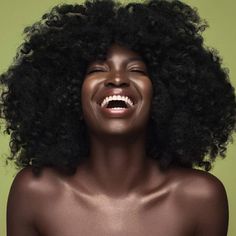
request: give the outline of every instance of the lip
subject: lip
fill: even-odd
[[[110,108],[102,107],[98,104],[99,108],[104,115],[108,117],[118,118],[121,117],[119,118],[124,118],[130,116],[134,111],[136,107],[136,105],[135,105],[132,107],[120,109],[114,109]]]
[[[132,92],[132,91],[119,88],[115,88],[117,89],[109,89],[101,93],[97,100],[97,103],[100,107],[101,105],[101,104],[106,97],[115,95],[126,96],[130,98],[134,105],[134,107],[138,100],[137,96]]]

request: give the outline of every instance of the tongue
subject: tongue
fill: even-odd
[[[127,108],[127,106],[125,102],[123,101],[110,101],[107,106],[107,108],[115,108],[113,107]]]

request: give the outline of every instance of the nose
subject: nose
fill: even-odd
[[[128,87],[130,84],[129,80],[125,74],[126,73],[115,72],[114,73],[110,73],[112,74],[105,80],[105,86],[108,87]]]

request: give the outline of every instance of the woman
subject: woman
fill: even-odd
[[[178,1],[171,2],[159,0],[124,5],[108,0],[87,1],[82,5],[67,5],[57,6],[39,22],[25,29],[26,37],[25,42],[20,49],[15,62],[1,78],[2,83],[8,88],[2,96],[2,114],[7,122],[7,131],[11,136],[11,159],[16,160],[18,166],[23,167],[14,180],[8,200],[8,236],[59,235],[157,235],[174,236],[195,235],[220,236],[227,235],[228,213],[227,198],[224,187],[218,179],[207,172],[218,154],[224,156],[227,142],[235,128],[236,107],[234,90],[228,79],[226,71],[222,68],[220,59],[214,52],[204,47],[201,33],[205,27],[195,11],[185,4]],[[193,169],[201,166],[205,171]]]

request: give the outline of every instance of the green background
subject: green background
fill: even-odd
[[[12,61],[17,48],[23,39],[22,34],[24,27],[30,25],[34,22],[40,19],[41,15],[47,11],[56,4],[61,3],[78,3],[82,1],[63,0],[65,1],[53,0],[0,0],[0,73],[7,69],[7,68]],[[206,45],[217,48],[223,58],[224,66],[230,68],[230,77],[233,84],[236,88],[236,63],[234,59],[235,54],[236,34],[236,29],[235,25],[236,19],[235,13],[236,3],[234,0],[182,0],[190,5],[198,8],[200,16],[207,20],[210,26],[204,34]],[[218,177],[225,185],[229,201],[230,213],[229,236],[235,236],[236,234],[236,205],[236,187],[235,183],[236,177],[236,158],[232,157],[236,154],[236,143],[228,145],[227,158],[216,162],[212,173]],[[3,121],[1,121],[0,148],[0,235],[5,236],[6,226],[6,220],[5,216],[7,197],[11,183],[16,172],[13,164],[5,165],[5,157],[9,151],[9,137],[2,134],[4,127]]]

